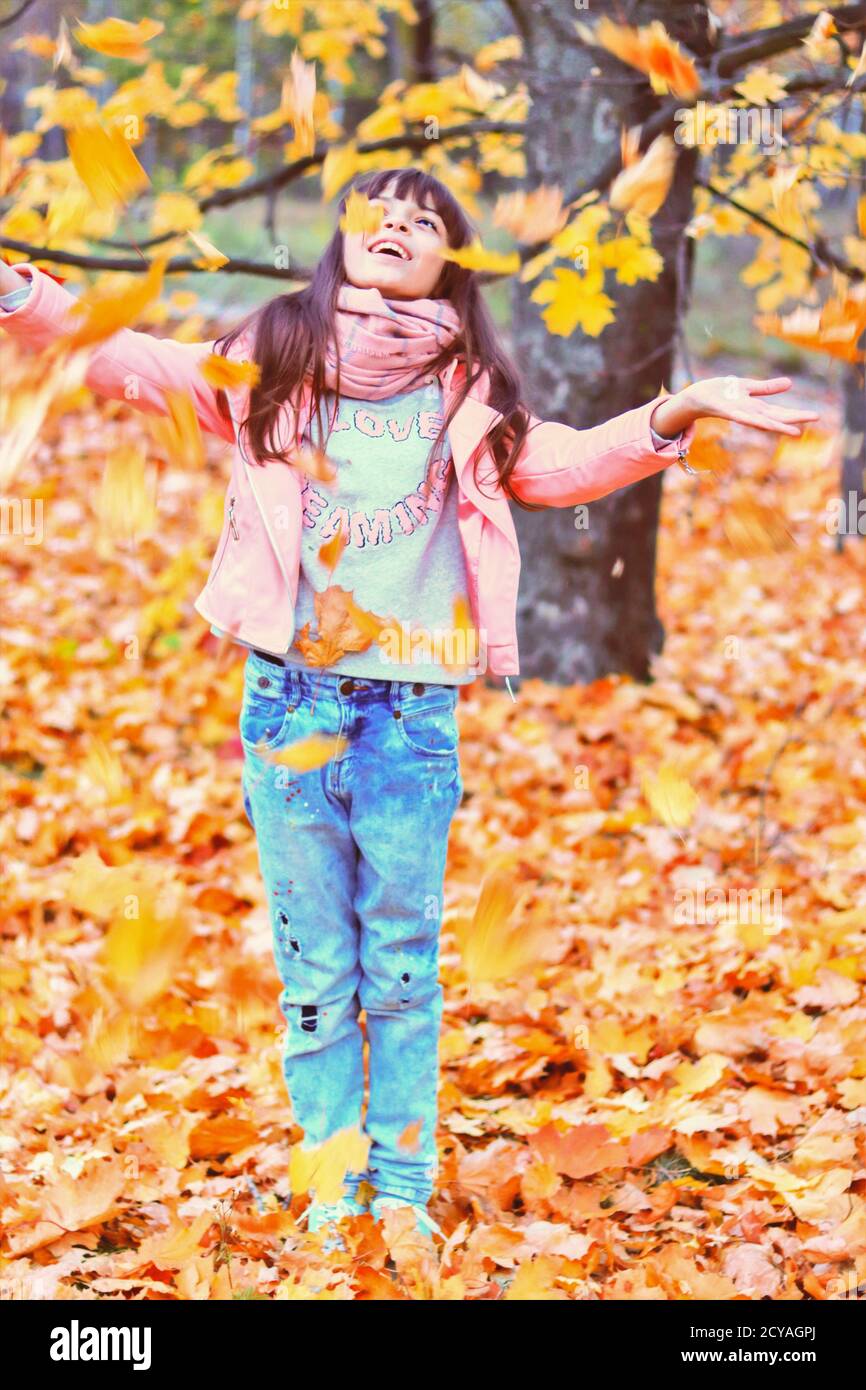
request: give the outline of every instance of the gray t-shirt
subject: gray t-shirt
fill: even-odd
[[[478,675],[478,653],[455,617],[455,599],[469,603],[465,561],[457,523],[458,492],[447,434],[431,464],[426,462],[443,419],[442,389],[436,379],[414,390],[375,401],[342,397],[338,416],[326,445],[327,455],[338,471],[334,484],[324,485],[305,477],[302,489],[303,523],[299,585],[296,609],[296,636],[307,622],[312,639],[318,635],[313,596],[332,585],[352,592],[358,607],[397,622],[388,628],[386,640],[328,663],[327,670],[369,678],[449,684],[467,684]],[[348,541],[333,574],[319,558],[319,550],[341,530]],[[284,659],[290,665],[310,665],[293,646]],[[330,419],[335,396],[329,392],[323,403],[323,419]],[[306,440],[321,443],[314,415]]]

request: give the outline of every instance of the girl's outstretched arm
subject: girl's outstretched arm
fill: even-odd
[[[785,408],[763,402],[762,397],[789,389],[792,383],[787,377],[766,381],[728,376],[696,382],[671,396],[660,397],[590,429],[578,430],[563,424],[531,417],[532,425],[510,480],[520,500],[548,506],[569,506],[593,501],[662,470],[688,450],[698,418],[714,416],[778,433],[800,436],[803,425],[819,418],[816,412]],[[656,445],[652,430],[663,436],[683,435],[679,444]]]
[[[122,400],[145,413],[167,414],[166,390],[187,393],[202,428],[231,443],[234,439],[233,427],[219,412],[216,392],[201,375],[200,366],[213,351],[214,342],[181,343],[124,327],[94,347],[84,383],[99,395]],[[0,326],[25,347],[39,352],[76,325],[70,314],[77,301],[75,296],[30,262],[22,263],[12,268],[3,264],[0,273],[0,296],[30,286],[26,297],[15,294],[15,307],[5,309],[0,304]],[[242,340],[238,340],[234,346],[237,352]]]

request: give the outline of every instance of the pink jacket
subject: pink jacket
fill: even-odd
[[[198,369],[213,349],[213,341],[187,344],[124,328],[95,348],[85,382],[97,394],[122,400],[147,413],[166,414],[164,390],[184,391],[191,397],[200,425],[234,446],[222,530],[205,586],[193,605],[207,622],[245,643],[275,653],[286,653],[293,641],[302,529],[301,474],[284,463],[251,464],[237,440],[237,422],[244,418],[247,387],[227,391],[233,424],[219,414],[216,395]],[[519,673],[516,620],[520,557],[512,515],[489,459],[478,464],[480,488],[474,478],[473,459],[498,415],[487,403],[487,379],[482,377],[457,412],[448,432],[459,491],[458,525],[465,556],[473,621],[482,635],[489,673],[506,676]],[[587,503],[662,470],[679,455],[674,444],[655,448],[649,420],[662,395],[644,405],[585,431],[534,416],[511,481],[517,495],[527,502],[561,507]],[[23,345],[39,351],[64,331],[75,297],[30,262],[15,264],[16,271],[34,280],[27,300],[0,318],[0,325]],[[456,358],[440,374],[446,411],[458,383]],[[284,405],[279,431],[281,445],[294,437],[290,408]],[[240,360],[253,356],[248,338],[235,341],[230,357]],[[302,423],[309,411],[308,394],[301,403]],[[684,433],[681,448],[688,448],[694,427]]]

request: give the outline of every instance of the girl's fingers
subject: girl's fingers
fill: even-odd
[[[765,405],[762,410],[773,417],[790,422],[807,422],[819,419],[818,413],[801,409],[791,409],[774,405]]]
[[[725,417],[732,421],[756,428],[771,432],[777,432],[798,437],[802,434],[802,430],[796,426],[774,418],[766,414],[739,412],[731,412]]]
[[[791,379],[787,377],[781,377],[764,380],[758,379],[746,379],[749,395],[769,395],[788,390],[793,384]]]

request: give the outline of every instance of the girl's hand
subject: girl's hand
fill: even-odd
[[[764,397],[789,390],[792,384],[791,379],[783,377],[764,380],[732,376],[698,380],[660,403],[654,410],[651,423],[654,429],[663,436],[674,437],[700,418],[717,417],[766,431],[800,437],[802,426],[819,418],[817,413],[799,408],[791,409],[763,401]]]

